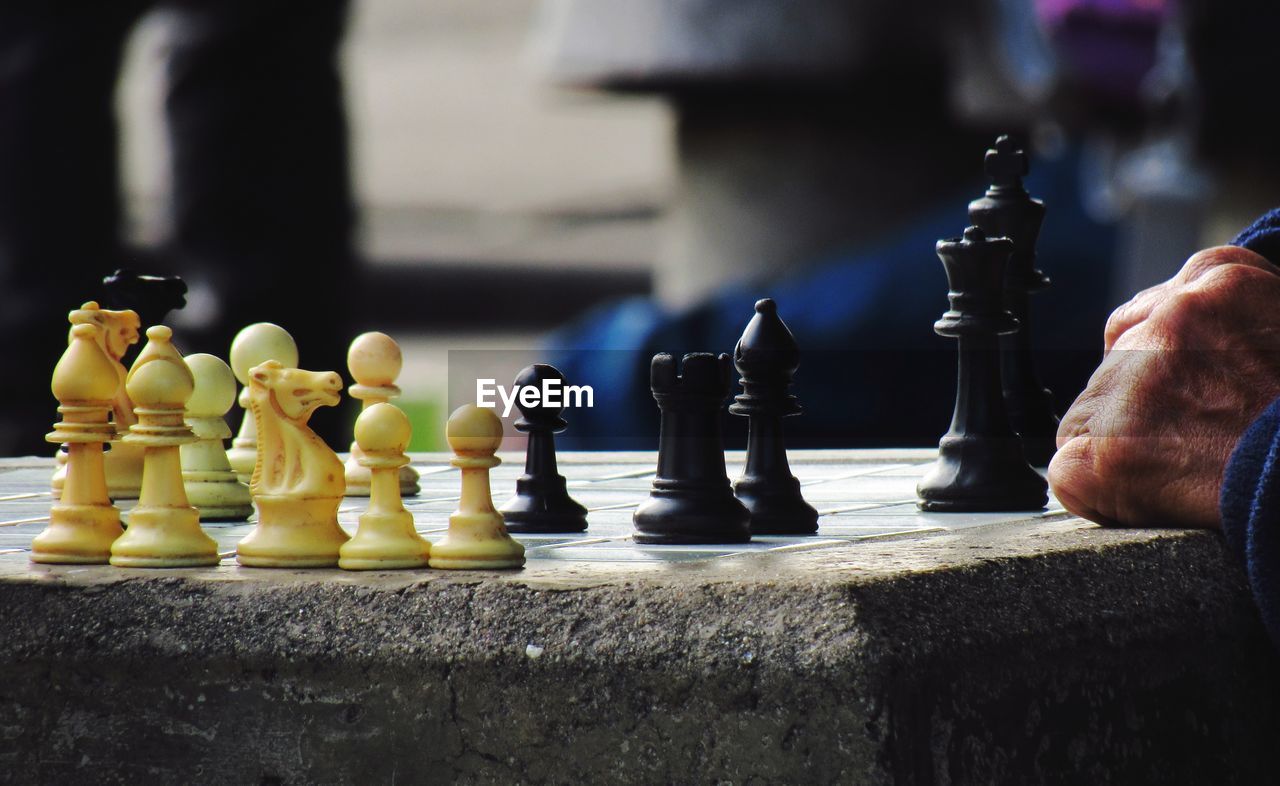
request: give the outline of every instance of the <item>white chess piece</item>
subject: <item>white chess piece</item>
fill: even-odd
[[[286,368],[296,368],[299,361],[298,349],[292,336],[282,328],[274,324],[265,322],[250,325],[241,330],[233,340],[230,351],[230,365],[235,376],[243,387],[238,402],[244,413],[239,431],[228,453],[228,460],[241,482],[248,483],[257,460],[257,434],[255,420],[250,413],[249,394],[249,370],[267,360],[274,360]]]
[[[238,479],[227,458],[224,442],[232,433],[224,418],[236,400],[236,381],[230,367],[217,356],[202,353],[187,356],[185,360],[194,377],[195,387],[186,407],[186,421],[199,441],[182,445],[180,449],[185,489],[190,503],[199,509],[201,521],[244,521],[253,513],[253,507],[248,486]]]

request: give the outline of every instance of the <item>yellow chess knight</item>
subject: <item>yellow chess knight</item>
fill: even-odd
[[[126,369],[121,361],[131,346],[139,341],[140,322],[137,313],[131,310],[103,310],[96,301],[88,301],[79,308],[70,312],[68,319],[72,326],[87,324],[97,327],[96,340],[112,364],[118,384],[111,402],[111,411],[115,429],[110,450],[106,453],[104,461],[108,492],[113,499],[137,499],[141,487],[143,456],[143,448],[120,441],[136,421],[133,404],[125,387]],[[59,466],[52,479],[52,487],[55,497],[61,493],[66,471],[66,456],[60,453],[58,459]]]
[[[336,520],[345,489],[343,462],[306,424],[317,406],[336,406],[343,381],[336,372],[316,372],[287,367],[270,359],[248,370],[249,405],[256,426],[257,458],[249,488],[258,509],[258,525],[237,546],[237,560],[243,566],[276,568],[337,566],[339,549],[349,539]]]

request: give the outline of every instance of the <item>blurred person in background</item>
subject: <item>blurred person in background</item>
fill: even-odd
[[[699,189],[703,234],[720,233],[740,260],[695,253],[679,265],[716,267],[721,286],[704,289],[690,302],[639,299],[601,309],[549,338],[570,381],[596,388],[596,408],[578,412],[565,444],[583,447],[651,447],[658,414],[648,390],[648,360],[654,352],[731,351],[757,297],[772,296],[802,347],[795,389],[806,414],[788,421],[788,442],[794,446],[934,445],[949,421],[954,387],[954,346],[933,334],[932,324],[946,307],[946,279],[932,249],[937,238],[957,236],[967,224],[966,205],[986,188],[981,155],[999,133],[1013,133],[1032,155],[1028,191],[1048,205],[1036,264],[1054,281],[1031,301],[1036,368],[1062,412],[1084,386],[1101,355],[1103,325],[1111,309],[1139,288],[1166,278],[1196,249],[1228,240],[1260,210],[1238,205],[1245,193],[1280,193],[1271,174],[1251,183],[1232,177],[1230,161],[1277,161],[1262,124],[1253,124],[1237,146],[1221,144],[1243,107],[1261,104],[1251,89],[1275,71],[1273,48],[1260,39],[1277,12],[1255,7],[1223,11],[1206,2],[1159,0],[977,0],[955,4],[915,2],[888,8],[809,1],[799,4],[837,30],[861,25],[846,51],[780,74],[727,57],[730,72],[697,73],[685,63],[682,81],[651,62],[608,63],[614,74],[659,74],[651,83],[627,83],[627,89],[653,89],[668,95],[679,115],[680,172],[672,224],[691,223],[681,197]],[[780,166],[754,181],[706,171],[716,124],[737,129],[720,137],[721,149],[746,135],[741,128],[790,127],[771,141],[833,140],[819,167]],[[802,190],[817,182],[811,211],[847,216],[845,236],[830,232],[798,254],[771,239],[804,233],[814,221],[800,211],[750,214],[753,191]],[[803,31],[795,13],[770,18],[760,2],[757,38],[742,33],[745,12],[713,14],[714,0],[693,3],[702,21],[721,25],[705,36],[716,43],[738,35],[756,48]],[[575,13],[602,27],[598,3],[560,0],[561,35],[574,82],[582,85],[588,59],[572,40]],[[762,144],[758,155],[787,161],[784,144]],[[1222,190],[1236,194],[1232,218],[1221,218]],[[742,445],[743,418],[727,418]],[[657,22],[632,28],[647,31],[668,29]]]
[[[200,277],[211,283],[219,308],[214,322],[179,334],[184,352],[208,351],[226,357],[233,333],[247,323],[266,320],[286,325],[298,341],[304,363],[316,368],[341,368],[349,333],[344,326],[354,272],[352,207],[342,86],[336,60],[348,13],[348,0],[324,0],[303,4],[278,0],[194,0],[93,2],[8,3],[0,11],[0,314],[10,372],[0,410],[0,454],[48,454],[43,435],[55,414],[47,380],[66,343],[66,313],[88,299],[102,299],[102,278],[119,267]],[[164,109],[172,173],[171,236],[163,248],[144,251],[127,247],[122,219],[118,126],[114,101],[124,47],[134,26],[148,13],[164,13],[168,31]]]

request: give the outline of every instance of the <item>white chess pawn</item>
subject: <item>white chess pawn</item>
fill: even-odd
[[[525,562],[524,547],[507,533],[502,514],[493,507],[489,475],[490,469],[501,463],[495,454],[502,441],[502,422],[492,409],[467,404],[455,410],[448,420],[446,432],[447,440],[455,455],[450,464],[461,469],[461,493],[458,508],[449,518],[449,527],[445,537],[432,546],[430,564],[432,568],[455,569],[497,569],[522,567]]]
[[[268,360],[274,360],[286,368],[297,368],[299,360],[298,349],[292,336],[282,328],[273,323],[254,323],[239,331],[232,343],[230,351],[230,365],[236,378],[243,387],[239,395],[238,402],[243,411],[243,418],[237,435],[227,453],[229,462],[241,482],[249,483],[257,458],[257,434],[255,420],[250,412],[249,395],[249,370]]]
[[[253,508],[248,485],[239,481],[228,460],[223,441],[233,435],[224,418],[236,400],[236,380],[229,366],[217,356],[201,353],[188,356],[184,359],[194,378],[194,389],[186,407],[186,421],[199,441],[180,446],[184,485],[190,503],[198,509],[201,521],[244,521],[252,514]]]
[[[355,382],[349,389],[350,395],[362,402],[362,412],[379,403],[385,403],[399,396],[402,390],[395,384],[402,368],[402,354],[399,346],[390,336],[379,332],[368,332],[357,337],[350,346],[347,360],[350,373]],[[361,448],[357,440],[351,445],[349,458],[345,464],[346,496],[370,496],[370,469],[361,462]],[[419,494],[419,473],[406,463],[398,469],[400,493],[406,496]]]
[[[371,473],[370,502],[367,511],[359,517],[359,525],[356,534],[340,548],[339,567],[348,570],[365,570],[419,568],[427,567],[432,545],[415,531],[413,515],[403,507],[401,496],[399,470],[408,464],[409,458],[404,453],[411,435],[411,427],[407,416],[393,404],[382,402],[366,407],[355,422],[355,438],[360,450],[359,463]]]
[[[217,543],[200,528],[198,511],[189,504],[183,485],[179,446],[197,441],[184,419],[185,406],[194,388],[193,376],[171,341],[172,331],[167,326],[153,326],[146,331],[148,343],[132,367],[126,381],[127,392],[134,403],[138,419],[124,438],[126,444],[137,444],[145,449],[142,485],[138,503],[127,515],[128,528],[111,546],[111,565],[123,567],[161,568],[216,565],[219,561]]]

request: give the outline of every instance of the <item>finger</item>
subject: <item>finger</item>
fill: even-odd
[[[1175,276],[1168,281],[1139,292],[1132,299],[1115,310],[1109,318],[1104,331],[1104,351],[1110,352],[1121,336],[1150,317],[1152,313],[1185,285],[1198,281],[1204,275],[1225,265],[1243,265],[1263,271],[1280,278],[1280,269],[1265,258],[1245,248],[1234,246],[1219,246],[1202,250],[1191,256]]]
[[[1104,491],[1105,487],[1097,472],[1094,453],[1094,439],[1088,435],[1081,435],[1072,438],[1061,446],[1052,459],[1048,469],[1048,482],[1057,500],[1069,511],[1076,516],[1107,525],[1116,523],[1100,511],[1100,496]]]
[[[1165,282],[1140,292],[1127,302],[1118,307],[1108,318],[1104,331],[1104,351],[1108,352],[1113,348],[1116,341],[1128,330],[1147,319],[1153,311],[1167,299],[1172,288],[1171,282]]]
[[[1244,265],[1258,269],[1280,277],[1280,269],[1259,254],[1239,246],[1218,246],[1199,251],[1190,257],[1172,281],[1179,284],[1195,282],[1207,273],[1224,265]]]

